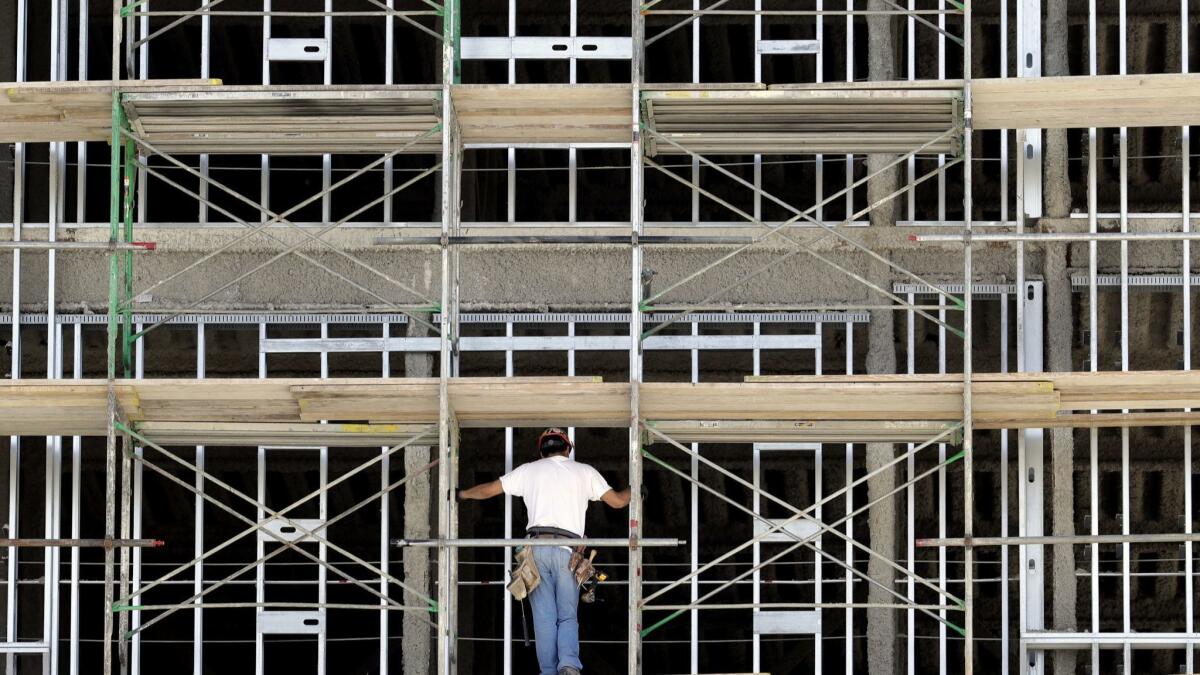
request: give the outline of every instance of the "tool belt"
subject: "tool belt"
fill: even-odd
[[[518,548],[515,554],[516,565],[511,573],[511,580],[506,588],[516,600],[523,601],[537,586],[541,580],[533,554],[533,547],[526,546]],[[595,576],[596,572],[592,564],[593,552],[591,556],[585,556],[585,546],[572,546],[568,567],[574,576],[578,587]],[[533,527],[526,530],[530,538],[546,538],[579,539],[579,535],[564,529],[551,527]]]
[[[573,532],[561,528],[545,526],[535,526],[527,529],[527,533],[530,538],[551,538],[580,539],[581,537]]]
[[[585,556],[584,547],[580,546],[573,549],[569,560],[568,567],[574,575],[577,585],[581,587],[594,576],[596,572],[592,564],[594,558],[596,553],[594,549],[591,554]]]
[[[541,580],[533,554],[533,548],[528,546],[519,547],[515,554],[516,565],[510,573],[511,579],[507,587],[508,592],[519,602],[524,600],[539,584]]]
[[[574,575],[577,586],[581,586],[595,575],[595,571],[592,565],[592,560],[594,553],[590,556],[585,556],[585,546],[571,546],[571,556],[568,563],[568,568]],[[581,537],[573,532],[561,528],[541,526],[527,528],[529,536],[535,538],[547,538],[580,539]]]

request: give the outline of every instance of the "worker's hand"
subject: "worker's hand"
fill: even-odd
[[[455,501],[460,503],[464,501],[464,497],[462,495],[463,490],[460,488],[455,488],[454,493]]]

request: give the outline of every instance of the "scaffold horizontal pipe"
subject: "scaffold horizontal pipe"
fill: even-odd
[[[818,312],[841,311],[885,311],[889,310],[900,311],[918,310],[939,311],[959,311],[959,307],[948,305],[882,305],[878,304],[860,305],[783,305],[761,304],[729,304],[689,305],[667,304],[646,306],[646,311],[669,312],[683,312],[687,311],[710,312],[752,311],[761,312]]]
[[[1200,634],[1192,633],[1140,632],[1069,632],[1047,631],[1027,631],[1020,636],[1022,641],[1039,650],[1081,650],[1095,647],[1099,649],[1168,649],[1180,648],[1200,641]]]
[[[0,539],[0,548],[142,548],[159,548],[165,545],[164,540],[152,539],[105,539],[101,538],[85,539],[35,539],[18,538],[14,539]]]
[[[858,603],[830,602],[828,603],[748,603],[714,604],[703,603],[670,605],[653,605],[654,609],[673,610],[751,609],[761,611],[780,609],[925,609],[932,611],[944,610],[953,611],[962,611],[960,605],[920,605],[903,603],[874,603],[870,602]]]
[[[901,16],[946,15],[961,14],[961,10],[941,10],[935,9],[915,10],[900,9],[894,10],[744,10],[698,9],[694,10],[680,9],[662,10],[644,10],[643,15],[702,16],[813,16],[830,17],[877,16]]]
[[[465,235],[448,237],[445,242],[448,245],[512,245],[535,244],[633,245],[635,239],[631,236],[611,235]],[[662,235],[644,235],[637,238],[637,243],[645,245],[686,245],[705,244],[741,245],[753,242],[753,237],[722,236]],[[428,236],[414,237],[380,237],[375,240],[375,245],[415,245],[438,246],[444,243],[440,237]]]
[[[9,642],[0,642],[0,654],[23,654],[44,653],[48,651],[49,647],[46,642],[18,641],[11,641]]]
[[[915,540],[915,546],[919,548],[948,547],[964,547],[969,543],[971,547],[1021,545],[1052,545],[1121,544],[1125,543],[1142,544],[1161,544],[1195,542],[1200,541],[1200,533],[1163,533],[1155,534],[1067,535],[952,538],[928,538]]]
[[[58,241],[0,241],[0,250],[44,251],[67,250],[139,251],[155,251],[157,246],[156,242],[124,242],[114,241],[92,242]]]
[[[239,10],[199,10],[177,10],[131,11],[126,14],[130,17],[182,17],[205,16],[246,17],[339,17],[343,18],[356,17],[440,16],[438,10],[405,10],[377,11],[363,10],[329,11]]]
[[[668,538],[654,538],[631,540],[627,538],[587,538],[575,539],[557,538],[553,539],[499,538],[473,539],[392,539],[392,545],[398,547],[433,547],[478,548],[528,546],[540,547],[545,546],[549,547],[570,545],[575,546],[620,548],[625,547],[671,547],[685,545],[687,540]]]
[[[1130,241],[1187,241],[1200,240],[1200,232],[1099,232],[1095,233],[1081,232],[1076,233],[1054,232],[1032,233],[1004,232],[1000,233],[971,233],[971,243],[1028,242],[1081,242]],[[914,234],[909,236],[910,241],[929,242],[963,243],[963,235],[950,233],[940,234]]]
[[[146,604],[114,605],[113,612],[144,611],[161,611],[201,607],[205,609],[290,609],[301,610],[305,609],[318,610],[334,609],[345,610],[364,610],[377,612],[381,610],[391,611],[432,612],[431,608],[426,606],[414,606],[342,603],[294,602],[228,602],[222,603]]]

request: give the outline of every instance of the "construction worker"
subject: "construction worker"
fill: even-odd
[[[584,537],[585,515],[589,501],[601,501],[615,509],[625,508],[630,502],[630,489],[615,491],[594,467],[569,458],[573,444],[564,430],[550,427],[539,436],[536,447],[542,459],[524,464],[496,480],[458,491],[458,501],[488,499],[504,493],[523,498],[528,512],[527,535],[531,538],[564,539],[564,546],[529,546],[539,579],[529,595],[532,607],[538,661],[541,675],[579,675],[582,666],[579,656],[579,632],[577,612],[580,597],[579,584],[572,567],[572,548],[570,540]]]

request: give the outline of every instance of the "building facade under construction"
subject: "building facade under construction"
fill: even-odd
[[[568,428],[577,456],[633,495],[628,511],[589,510],[586,540],[606,578],[579,612],[586,673],[1090,673],[1197,672],[1196,473],[1191,423],[1200,419],[1200,376],[1193,374],[1200,165],[1189,136],[1200,106],[1200,6],[1193,0],[134,0],[0,0],[0,468],[0,657],[6,673],[525,673],[537,668],[527,613],[505,590],[527,519],[521,499],[457,503],[455,492],[538,457],[533,444],[544,427]]]

